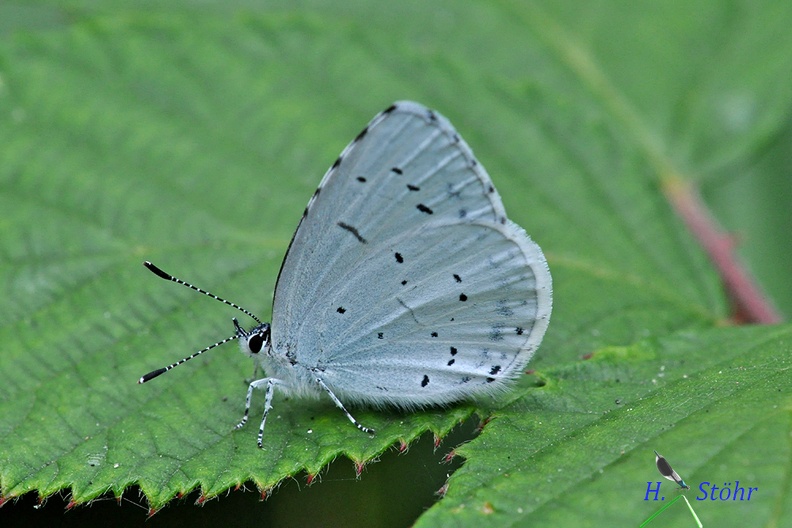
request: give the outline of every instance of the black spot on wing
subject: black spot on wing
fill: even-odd
[[[365,177],[359,176],[355,179],[359,182],[364,183],[367,181]]]
[[[423,204],[419,204],[415,207],[423,213],[431,215],[434,212],[430,208]]]
[[[453,276],[455,280],[457,283],[461,283],[462,281],[461,277],[457,274],[453,274]]]
[[[494,365],[489,372],[489,377],[485,378],[487,383],[491,383],[497,379],[494,376],[498,374],[501,370],[501,369],[500,365]]]
[[[424,375],[422,381],[421,380],[421,385],[422,387],[426,387],[427,386],[429,382],[429,378],[428,375]]]
[[[368,242],[366,239],[360,235],[359,231],[355,227],[350,225],[343,222],[338,222],[337,225],[343,229],[351,233],[360,242],[364,244]]]
[[[409,191],[416,192],[420,190],[420,187],[411,184],[407,184],[407,187]]]
[[[403,173],[402,169],[398,167],[393,167],[389,170],[394,173],[400,175],[404,174]]]
[[[459,300],[462,302],[466,302],[468,299],[467,295],[463,293],[462,292],[459,296]]]
[[[403,257],[402,256],[399,252],[396,252],[394,255],[397,262],[399,263],[403,263],[404,261]]]
[[[367,127],[363,128],[359,134],[355,137],[354,142],[356,142],[362,139],[368,132],[368,125]]]
[[[340,306],[339,306],[336,311],[340,314],[344,314],[346,311],[346,309]]]

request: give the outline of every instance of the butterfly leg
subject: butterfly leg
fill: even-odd
[[[339,409],[341,409],[349,420],[360,430],[371,435],[375,434],[375,430],[364,426],[357,421],[347,410],[342,403],[324,382],[321,378],[315,377],[316,381],[320,386],[330,397]]]
[[[265,406],[263,415],[258,434],[257,442],[259,448],[263,448],[263,436],[266,420],[269,412],[272,407],[271,402],[273,397],[275,385],[281,383],[280,380],[273,378],[265,378],[252,381],[250,384],[247,392],[244,415],[242,419],[235,427],[235,429],[240,429],[247,423],[249,416],[249,412],[251,405],[253,390],[266,387],[265,392]]]

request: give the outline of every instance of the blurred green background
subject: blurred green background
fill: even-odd
[[[36,460],[35,451],[52,438],[52,421],[78,407],[86,422],[121,424],[125,412],[140,412],[125,391],[134,377],[230,333],[227,314],[203,300],[173,291],[139,267],[144,258],[269,317],[272,287],[295,222],[330,162],[376,112],[398,99],[415,99],[447,115],[487,167],[510,215],[545,249],[555,279],[556,311],[535,368],[559,372],[591,351],[629,346],[676,332],[716,328],[729,318],[728,302],[713,268],[663,200],[670,168],[696,185],[721,226],[736,236],[739,257],[786,319],[792,313],[792,3],[712,1],[386,2],[0,2],[0,401],[7,418],[0,425],[5,462]],[[408,526],[436,501],[435,493],[460,464],[438,464],[452,447],[474,437],[475,417],[456,429],[436,451],[427,433],[402,456],[393,447],[355,479],[351,461],[340,457],[311,488],[299,464],[283,472],[298,475],[261,502],[253,484],[195,507],[196,491],[171,504],[147,522],[152,526],[236,524]],[[138,420],[175,412],[192,391],[192,409],[206,409],[198,426],[222,433],[228,413],[237,413],[248,371],[234,351],[217,353],[214,374],[165,382]],[[2,525],[142,524],[148,507],[136,488],[126,494],[119,508],[111,495],[63,515],[67,490],[52,495],[40,508],[34,492],[0,507]],[[597,521],[588,512],[603,508],[587,485],[603,467],[584,469],[538,517],[515,517],[515,525],[554,519],[561,526]],[[788,489],[756,518],[789,512]],[[18,430],[47,431],[50,437],[18,437]],[[653,510],[624,507],[639,522]],[[37,415],[43,393],[54,415]],[[674,454],[658,448],[688,481]],[[585,497],[558,518],[573,495]],[[537,485],[556,485],[537,469]],[[760,399],[761,405],[789,405],[787,400]],[[789,464],[788,448],[771,462]],[[69,391],[72,384],[89,387],[88,395]],[[785,343],[772,357],[788,360]],[[46,466],[30,470],[46,482]]]

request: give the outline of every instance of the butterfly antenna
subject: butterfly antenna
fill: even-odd
[[[191,355],[165,367],[153,371],[141,377],[138,381],[139,384],[145,383],[186,362],[198,356],[203,353],[223,344],[237,338],[242,331],[241,335],[245,335],[245,332],[241,329],[235,317],[233,321],[237,330],[237,334],[222,340],[194,353]]]
[[[228,337],[194,353],[191,355],[165,367],[153,371],[141,377],[138,381],[139,384],[145,383],[186,362],[214,348],[237,338],[248,334],[239,324],[236,318],[233,318],[233,322],[236,329],[235,335]],[[145,261],[143,265],[153,273],[161,278],[186,286],[196,291],[235,308],[255,320],[258,324],[262,324],[261,320],[249,311],[234,303],[226,300],[171,275],[159,268],[149,261]]]
[[[262,321],[256,316],[249,311],[234,303],[219,297],[211,293],[175,277],[167,273],[149,261],[146,261],[142,264],[153,273],[161,278],[190,288],[196,291],[235,308],[255,320],[258,324],[262,324]],[[222,342],[225,342],[234,338],[230,338]],[[208,348],[213,348],[215,345]]]

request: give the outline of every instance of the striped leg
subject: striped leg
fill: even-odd
[[[327,392],[327,393],[339,409],[341,409],[349,420],[360,430],[371,435],[375,434],[375,430],[364,426],[357,421],[347,410],[342,403],[322,380],[318,376],[315,379],[322,389]]]
[[[261,378],[250,383],[247,393],[244,414],[242,419],[235,427],[235,429],[240,429],[247,423],[249,416],[249,412],[251,405],[253,390],[266,387],[265,394],[265,406],[258,434],[257,443],[259,448],[263,448],[263,436],[266,420],[269,412],[272,407],[271,403],[274,392],[274,386],[282,382],[274,378]]]

